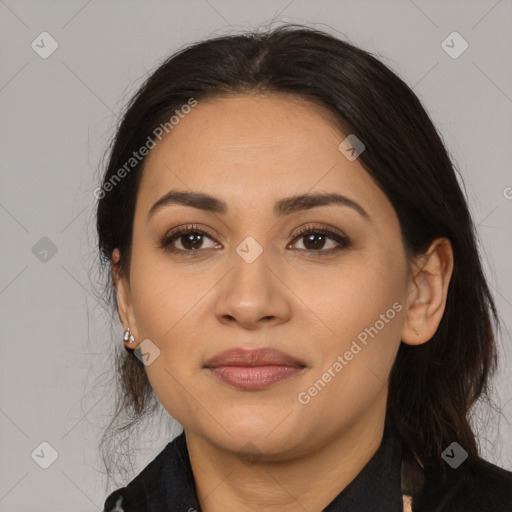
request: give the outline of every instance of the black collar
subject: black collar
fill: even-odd
[[[352,482],[325,508],[323,512],[376,512],[394,512],[402,510],[401,475],[401,459],[402,453],[401,444],[397,435],[390,423],[386,422],[382,443],[372,458]],[[163,469],[161,484],[165,490],[162,497],[167,508],[172,504],[173,509],[168,508],[164,510],[181,510],[186,511],[191,508],[201,512],[198,502],[184,432],[176,440],[174,453],[167,458]]]
[[[187,449],[185,432],[182,432],[162,450],[158,456],[133,480],[126,486],[110,494],[106,501],[104,510],[110,512],[122,510],[129,512],[150,511],[154,512],[185,511],[193,510],[201,512],[197,496],[193,474]],[[402,511],[401,472],[402,448],[399,436],[390,422],[386,421],[382,442],[376,453],[351,483],[325,508],[324,512],[385,512]]]
[[[385,425],[383,438],[380,446],[375,454],[351,483],[325,508],[323,512],[376,512],[396,512],[402,510],[403,504],[401,485],[401,474],[402,446],[398,434],[388,420]]]
[[[419,465],[412,462],[413,458],[405,443],[402,443],[396,429],[387,420],[382,442],[378,450],[354,480],[325,508],[323,512],[374,512],[402,512],[401,483],[405,494],[413,494],[413,488],[417,488],[419,492],[413,500],[415,512],[501,512],[511,510],[512,496],[512,473],[479,458],[467,461],[457,470],[438,465],[417,473]],[[201,512],[198,501],[184,433],[172,440],[127,486],[111,493],[105,501],[104,512]],[[422,477],[427,476],[423,490]]]

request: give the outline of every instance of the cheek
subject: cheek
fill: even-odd
[[[355,253],[337,265],[319,267],[308,272],[304,269],[296,275],[288,274],[287,278],[293,282],[293,292],[309,309],[311,318],[324,326],[324,339],[331,337],[336,340],[350,340],[363,330],[375,324],[386,311],[391,310],[385,319],[393,322],[386,322],[386,331],[390,332],[390,324],[399,324],[395,320],[398,307],[392,308],[393,304],[402,300],[406,285],[402,263],[398,254],[394,260],[376,252]]]
[[[336,315],[325,316],[326,321],[336,334],[315,338],[314,350],[316,355],[316,363],[298,391],[296,399],[304,408],[303,413],[313,422],[318,418],[330,417],[333,425],[343,424],[353,418],[364,414],[379,397],[386,392],[388,379],[400,342],[401,321],[403,306],[384,289],[378,290],[372,289],[372,295],[365,295],[366,289],[361,288],[361,294],[351,296],[349,301],[343,294],[337,301],[339,308]]]
[[[203,277],[191,278],[160,262],[147,256],[135,260],[132,284],[134,310],[141,339],[148,339],[158,348],[158,356],[145,369],[152,388],[159,401],[172,416],[183,425],[189,423],[198,424],[202,421],[201,408],[201,392],[197,388],[196,377],[200,370],[202,360],[200,324],[193,319],[205,308],[203,300],[209,288]]]
[[[328,329],[324,328],[321,335],[312,337],[313,344],[311,354],[317,364],[310,379],[312,384],[317,379],[329,382],[330,391],[324,394],[331,396],[371,393],[374,385],[374,391],[386,381],[400,343],[404,306],[403,302],[405,283],[401,261],[398,255],[392,264],[391,258],[375,257],[368,253],[365,257],[354,258],[351,265],[340,266],[337,270],[332,272],[330,280],[321,280],[318,287],[309,287],[304,284],[297,294],[305,298],[305,302]]]
[[[207,290],[204,275],[195,275],[175,265],[170,264],[168,260],[156,250],[151,248],[134,252],[132,261],[131,278],[132,297],[138,328],[142,336],[154,338],[155,342],[163,344],[172,338],[180,323],[195,306],[200,304],[201,298]]]

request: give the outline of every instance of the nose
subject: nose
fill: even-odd
[[[277,325],[285,322],[291,317],[291,293],[278,274],[278,270],[270,266],[264,250],[255,260],[249,263],[236,253],[233,258],[233,268],[222,282],[222,286],[216,305],[216,315],[219,322],[226,324],[238,323],[243,328],[253,330],[265,326]]]

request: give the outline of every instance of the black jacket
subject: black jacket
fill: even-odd
[[[408,453],[394,428],[386,423],[382,444],[372,458],[358,475],[322,512],[401,512],[403,508],[402,493],[413,495],[412,512],[512,512],[512,473],[480,459],[464,461],[457,469],[442,466],[427,479],[430,483],[428,490],[418,497],[407,490],[407,469],[403,463]],[[197,497],[193,475],[186,445],[185,433],[183,432],[166,446],[128,485],[113,492],[106,499],[103,512],[201,512]]]

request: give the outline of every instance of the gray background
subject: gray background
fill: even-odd
[[[0,143],[1,147],[0,218],[0,320],[2,344],[0,394],[0,511],[101,510],[106,493],[96,450],[100,429],[109,418],[112,397],[95,380],[110,370],[112,344],[121,342],[121,328],[117,323],[111,333],[107,313],[93,293],[99,278],[95,269],[94,189],[98,184],[102,155],[112,135],[118,113],[146,74],[171,52],[197,39],[283,21],[305,23],[338,35],[376,54],[414,89],[436,124],[463,176],[470,205],[478,230],[487,273],[506,329],[500,339],[501,368],[495,382],[497,403],[504,410],[501,416],[485,410],[476,424],[480,432],[483,455],[493,462],[512,470],[512,387],[510,383],[512,287],[510,222],[512,210],[512,58],[512,4],[511,0],[449,1],[355,1],[246,1],[224,0],[163,1],[93,0],[54,1],[0,0]],[[171,438],[158,426],[142,434],[132,477],[150,461]],[[470,44],[467,50],[455,60],[444,51],[440,43],[455,30]],[[42,31],[48,31],[60,47],[45,60],[30,45]],[[58,452],[58,457],[48,469],[42,469],[30,455],[45,440]]]

